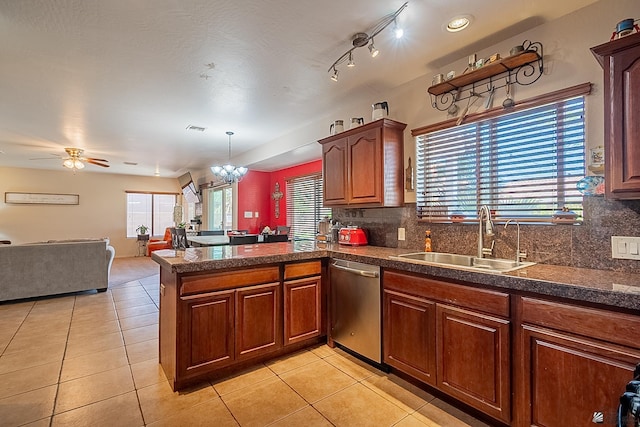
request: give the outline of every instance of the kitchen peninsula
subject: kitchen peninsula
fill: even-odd
[[[152,258],[160,265],[160,362],[174,390],[327,340],[328,322],[328,264],[331,259],[342,259],[378,265],[382,268],[384,362],[401,374],[410,376],[507,425],[527,425],[535,417],[560,421],[578,411],[611,411],[640,358],[640,344],[636,339],[640,324],[640,275],[539,264],[503,274],[492,274],[395,260],[390,258],[407,250],[369,246],[354,247],[306,242],[295,242],[155,251]],[[566,403],[571,409],[558,413],[552,403],[579,383],[602,390],[601,394]],[[557,366],[574,366],[565,372]],[[593,372],[602,372],[593,379]]]

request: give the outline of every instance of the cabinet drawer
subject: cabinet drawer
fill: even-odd
[[[455,284],[428,278],[423,276],[390,270],[385,270],[383,277],[384,288],[404,292],[439,302],[472,309],[504,317],[509,317],[510,311],[509,304],[510,298],[508,294],[490,290]]]
[[[279,282],[279,270],[278,266],[271,266],[267,267],[260,267],[249,269],[228,271],[216,273],[181,277],[180,296],[226,289],[230,289],[245,286],[263,284],[261,283]]]
[[[520,297],[519,305],[522,315],[522,322],[551,328],[622,345],[633,348],[640,348],[640,341],[638,341],[637,333],[640,329],[640,317],[601,309],[590,308],[524,297]]]
[[[284,268],[284,280],[288,280],[308,276],[321,275],[321,261],[317,260],[317,261],[294,263],[290,264],[286,264]]]

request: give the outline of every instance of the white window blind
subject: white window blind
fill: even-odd
[[[176,225],[173,220],[173,211],[176,204],[177,196],[174,194],[163,194],[127,192],[127,237],[136,237],[137,233],[136,229],[141,225],[145,225],[149,228],[151,236],[162,236],[167,227],[171,227]]]
[[[311,240],[315,239],[318,221],[326,216],[331,217],[331,208],[323,208],[322,179],[322,175],[319,173],[287,179],[286,183],[286,195],[287,225],[291,227],[290,232],[294,240]]]
[[[435,221],[449,221],[452,215],[462,215],[466,218],[476,218],[480,206],[487,205],[500,217],[548,221],[557,210],[566,207],[582,216],[582,195],[576,190],[576,184],[585,174],[584,156],[585,152],[584,97],[582,96],[459,126],[453,127],[417,136],[417,219]]]

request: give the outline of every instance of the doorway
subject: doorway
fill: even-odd
[[[233,190],[231,186],[226,186],[208,190],[208,213],[207,222],[209,230],[229,230],[233,228]]]

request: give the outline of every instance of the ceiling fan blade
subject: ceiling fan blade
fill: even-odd
[[[87,161],[93,161],[106,162],[108,163],[109,161],[105,159],[91,158],[86,158]]]
[[[96,160],[98,159],[86,159],[86,160],[88,163],[103,167],[110,167],[110,165],[104,164],[97,161]]]
[[[29,158],[29,160],[60,160],[63,158],[59,157],[42,157],[38,158]]]

